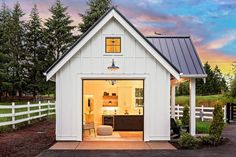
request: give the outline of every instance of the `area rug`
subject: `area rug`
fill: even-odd
[[[86,140],[91,141],[116,141],[120,139],[120,136],[118,132],[112,132],[114,133],[110,136],[98,136],[98,135],[95,137],[86,137],[85,140],[88,141]]]

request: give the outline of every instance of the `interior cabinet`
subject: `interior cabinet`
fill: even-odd
[[[114,131],[143,131],[144,124],[143,115],[103,115],[103,125],[111,125],[113,127]]]
[[[119,87],[118,90],[118,96],[119,94],[118,103],[119,107],[130,107],[132,102],[132,88],[130,87]]]

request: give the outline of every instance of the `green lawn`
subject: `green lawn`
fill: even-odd
[[[3,114],[12,113],[12,110],[10,109],[0,109],[0,114]],[[10,121],[13,119],[10,117],[0,117],[0,122],[5,122]],[[11,125],[9,126],[4,126],[0,127],[0,132],[4,131],[5,130],[9,130],[10,127],[11,129]],[[16,114],[17,113],[19,112],[23,112],[27,111],[27,108],[18,108],[20,109],[15,109]],[[26,118],[28,117],[27,113],[26,115],[22,115],[18,116],[15,117],[15,120]],[[19,105],[27,104],[27,102],[16,102],[15,104],[16,106]],[[30,107],[31,112],[33,110],[37,110],[40,108],[38,107]],[[10,105],[12,104],[8,102],[2,103],[1,101],[0,105]],[[29,115],[31,116],[31,117],[39,115],[39,113],[33,113]],[[41,113],[41,114],[45,114],[49,111],[44,111],[42,112]],[[42,106],[42,110],[44,108],[47,108],[47,106]],[[32,104],[36,104],[39,102],[32,102],[34,103],[30,103]],[[17,126],[21,126],[23,124],[17,124]],[[52,112],[51,110],[50,112]]]
[[[209,130],[211,123],[210,121],[203,121],[197,120],[196,125],[196,132],[199,134],[208,134],[209,132]]]
[[[212,107],[216,105],[216,104],[220,104],[221,105],[225,104],[226,100],[224,96],[222,95],[211,95],[207,96],[197,96],[196,98],[196,102],[197,104],[195,105],[199,106],[204,105],[206,107]],[[187,104],[188,106],[189,102],[189,96],[177,96],[176,99],[176,104],[184,105]]]

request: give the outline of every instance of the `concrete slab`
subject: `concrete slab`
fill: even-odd
[[[48,148],[51,150],[75,150],[77,146],[78,146],[80,142],[59,142],[55,143],[52,147]]]
[[[148,142],[146,143],[151,149],[160,150],[176,150],[176,149],[173,145],[168,142]]]
[[[50,149],[51,150],[152,150],[150,149],[159,150],[176,150],[176,148],[174,146],[167,142],[152,142],[134,141],[86,141],[82,142],[58,142],[53,145]]]
[[[125,141],[127,142],[121,141],[88,141],[84,141],[86,142],[81,142],[76,149],[81,150],[143,150],[150,149],[146,143],[145,142],[133,141]]]

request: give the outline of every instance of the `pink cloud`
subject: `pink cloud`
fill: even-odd
[[[234,31],[231,31],[226,35],[223,37],[212,41],[205,46],[209,49],[219,49],[230,43],[235,40],[236,40],[236,30],[232,30]]]

